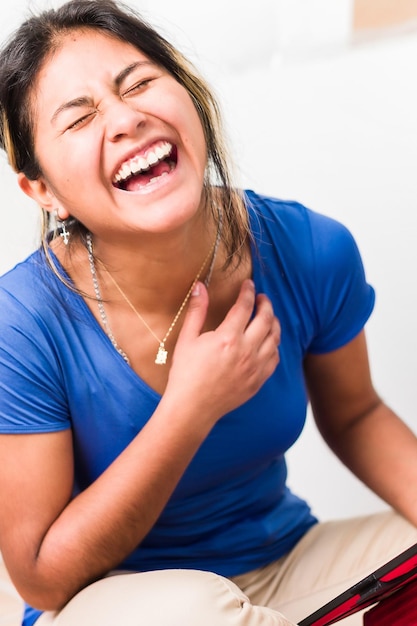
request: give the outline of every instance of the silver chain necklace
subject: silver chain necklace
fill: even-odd
[[[110,273],[106,270],[109,276],[125,300],[151,333],[159,341],[159,348],[155,359],[155,363],[161,365],[166,364],[168,353],[165,347],[165,342],[188,301],[195,283],[198,281],[210,255],[212,255],[211,262],[204,283],[208,287],[211,278],[221,237],[222,225],[222,213],[219,209],[219,219],[217,232],[215,241],[210,251],[192,284],[180,308],[163,339],[159,339],[126,296]],[[131,364],[127,355],[117,343],[110,326],[104,306],[97,273],[93,249],[92,235],[89,231],[86,236],[89,265],[96,299],[100,317],[103,327],[113,346],[126,362],[129,366]]]
[[[106,333],[110,340],[113,346],[128,364],[131,364],[126,354],[118,345],[115,339],[110,326],[108,320],[104,307],[95,266],[91,233],[87,233],[86,242],[87,240],[87,245],[88,257],[91,275],[98,308],[101,321]]]

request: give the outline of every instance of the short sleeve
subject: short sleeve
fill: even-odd
[[[49,335],[47,321],[28,309],[12,295],[5,290],[0,289],[0,433],[23,433],[52,432],[66,429],[70,427],[67,404],[64,392],[64,386],[54,343]]]
[[[330,218],[310,211],[313,266],[313,297],[315,305],[316,331],[307,351],[318,354],[331,351],[343,346],[355,337],[363,328],[373,309],[375,301],[375,291],[366,280],[363,263],[356,243],[351,233],[345,226]]]

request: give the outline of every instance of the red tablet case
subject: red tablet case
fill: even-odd
[[[383,600],[374,607],[365,613],[363,621],[364,626],[413,626],[417,625],[417,578],[402,588]]]
[[[417,626],[417,543],[379,568],[313,613],[299,622],[299,626],[328,626],[358,611],[379,603],[376,607],[364,614],[368,621],[364,623],[368,626],[376,625],[381,626],[387,625],[394,626]],[[402,621],[397,621],[390,615],[390,611],[401,611]]]

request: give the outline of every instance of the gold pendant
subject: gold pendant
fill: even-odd
[[[165,350],[163,342],[159,346],[159,348],[155,359],[155,363],[158,364],[163,365],[161,364],[166,364],[167,360],[168,352]]]

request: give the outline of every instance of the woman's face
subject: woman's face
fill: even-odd
[[[167,232],[180,226],[197,213],[202,201],[202,189],[207,156],[204,134],[200,120],[188,92],[168,73],[150,61],[146,56],[131,45],[95,31],[74,31],[64,38],[62,44],[45,64],[36,81],[33,97],[35,151],[43,174],[36,187],[44,197],[36,199],[46,208],[59,211],[61,217],[73,215],[96,235],[114,240],[117,235],[142,231],[158,233]]]

